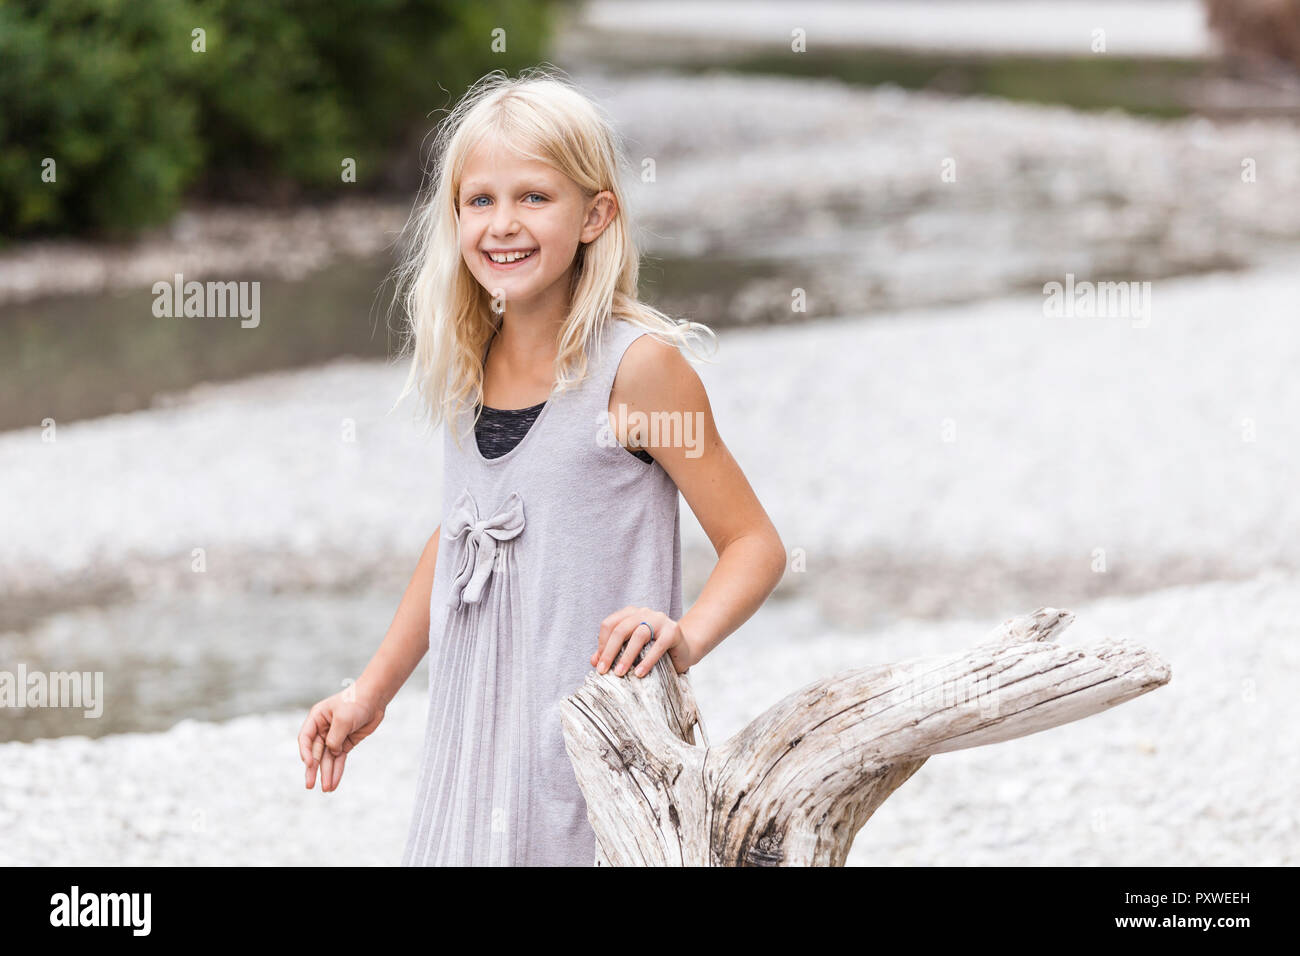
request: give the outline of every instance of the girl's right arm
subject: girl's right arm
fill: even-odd
[[[305,765],[305,785],[310,790],[319,771],[323,792],[333,791],[340,782],[348,753],[354,746],[374,731],[382,720],[388,704],[428,650],[429,608],[440,537],[440,526],[427,543],[389,629],[380,647],[356,682],[313,706],[303,724],[298,737],[300,755]]]
[[[428,541],[384,639],[379,648],[353,686],[353,690],[358,697],[364,696],[379,709],[384,710],[427,652],[430,623],[430,601],[441,532],[440,525]]]

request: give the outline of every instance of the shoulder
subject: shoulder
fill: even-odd
[[[628,334],[636,336],[623,352],[614,380],[612,396],[616,401],[626,402],[629,406],[646,410],[694,408],[704,397],[704,389],[697,373],[676,345],[662,340],[652,333],[641,334],[642,330],[638,327]]]

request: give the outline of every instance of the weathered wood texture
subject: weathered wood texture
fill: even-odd
[[[666,654],[645,678],[591,672],[582,686],[559,705],[566,744],[597,838],[597,865],[843,865],[854,838],[876,808],[933,754],[1009,740],[1095,714],[1169,682],[1170,668],[1152,653],[1123,641],[1107,639],[1085,647],[1066,647],[1051,641],[1075,618],[1069,611],[1044,608],[1005,622],[969,650],[847,671],[812,683],[773,705],[728,741],[712,747],[695,741],[695,730],[705,731],[686,675],[678,676]]]

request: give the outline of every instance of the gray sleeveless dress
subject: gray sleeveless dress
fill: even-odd
[[[595,864],[595,836],[564,743],[557,705],[587,677],[601,620],[627,605],[643,606],[681,617],[679,490],[661,465],[638,458],[619,445],[609,425],[608,400],[619,364],[629,344],[646,332],[624,320],[611,318],[588,348],[588,373],[582,382],[562,394],[553,394],[518,445],[500,458],[483,458],[471,429],[473,411],[463,407],[455,423],[461,434],[460,449],[445,429],[442,528],[432,590],[429,644],[429,710],[413,813],[401,865],[550,866]]]

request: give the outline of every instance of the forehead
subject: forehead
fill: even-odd
[[[527,185],[558,186],[561,178],[559,173],[551,166],[539,160],[524,156],[505,144],[494,140],[479,143],[467,156],[462,173],[461,190],[488,189],[500,186],[506,188]]]

